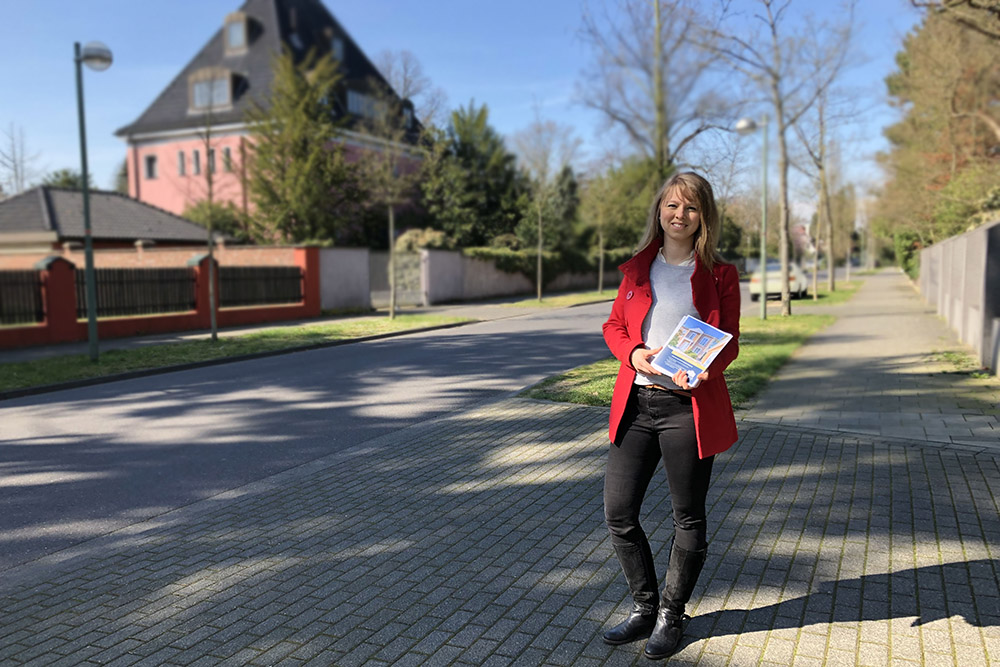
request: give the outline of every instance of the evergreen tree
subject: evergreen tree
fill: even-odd
[[[543,247],[547,250],[560,251],[568,249],[575,244],[575,224],[580,203],[579,188],[573,169],[566,164],[560,171],[553,184],[551,192],[544,200],[543,221],[542,225]],[[520,247],[530,247],[537,243],[537,227],[535,203],[528,197],[521,197],[522,217],[516,228],[516,233]]]
[[[248,115],[252,149],[248,158],[248,182],[253,209],[250,234],[257,240],[268,242],[297,242],[335,239],[343,220],[343,209],[359,203],[363,194],[358,183],[356,168],[346,158],[343,144],[337,140],[342,124],[338,119],[334,101],[341,78],[335,62],[328,56],[318,57],[312,52],[297,63],[287,50],[273,60],[273,79],[267,105],[254,107]]]
[[[83,190],[83,180],[81,172],[73,169],[66,168],[57,170],[46,175],[42,181],[42,185],[53,187],[77,190]],[[94,186],[92,177],[88,173],[88,189],[94,190]]]
[[[527,188],[524,179],[517,170],[515,156],[508,151],[501,136],[488,123],[488,108],[471,103],[452,112],[448,127],[434,137],[426,160],[422,185],[424,205],[438,227],[447,233],[458,246],[488,245],[496,236],[513,232],[519,218],[518,197]]]
[[[211,202],[207,200],[201,200],[185,209],[181,216],[187,219],[215,232],[228,236],[241,239],[245,236],[241,212],[232,202]]]
[[[127,160],[123,158],[116,172],[114,190],[119,193],[126,195],[129,195],[129,186],[128,177]]]

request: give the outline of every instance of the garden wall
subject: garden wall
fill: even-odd
[[[922,296],[945,319],[961,340],[974,349],[982,366],[989,368],[996,374],[1000,365],[1000,220],[925,248],[920,252],[920,272],[918,284]]]
[[[510,273],[500,270],[491,262],[466,256],[459,251],[429,250],[421,250],[421,281],[424,303],[428,305],[442,303],[535,293],[534,282],[521,273]],[[560,275],[546,284],[545,291],[562,291],[574,289],[597,289],[597,277],[596,272],[583,274],[569,273]],[[605,271],[605,288],[613,288],[617,286],[620,276],[616,270]]]

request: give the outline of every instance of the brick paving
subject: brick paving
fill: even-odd
[[[601,495],[607,413],[604,409],[511,398],[417,425],[1,573],[0,578],[0,664],[223,665],[620,665],[645,663],[641,643],[610,648],[600,641],[600,630],[621,617],[628,607],[626,590],[603,524]],[[777,386],[799,373],[814,345],[825,345],[823,337],[803,349],[741,422],[741,442],[717,459],[709,503],[709,559],[694,596],[686,645],[668,664],[714,665],[1000,665],[1000,452],[987,445],[851,431],[852,423],[816,426],[769,417]],[[662,569],[672,528],[666,484],[653,485],[644,507],[646,527]],[[910,372],[923,357],[885,372]],[[913,382],[938,378],[932,373],[911,372]]]

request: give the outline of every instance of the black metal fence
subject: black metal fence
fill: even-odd
[[[44,321],[44,312],[41,291],[40,272],[33,270],[2,270],[0,274],[0,324],[4,325],[15,324],[30,324]]]
[[[159,268],[155,269],[95,269],[95,281],[97,293],[97,317],[130,316],[190,311],[196,309],[196,289],[195,270],[191,268],[178,268],[170,269]],[[85,269],[76,269],[77,318],[88,317],[86,292]]]
[[[296,266],[276,266],[227,267],[220,267],[220,307],[232,307],[276,304],[299,303],[303,301],[302,269]]]

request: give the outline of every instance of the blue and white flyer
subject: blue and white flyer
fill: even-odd
[[[678,324],[661,351],[653,358],[651,364],[658,371],[668,376],[672,376],[679,370],[687,370],[689,386],[696,387],[700,381],[697,376],[707,368],[725,346],[732,339],[732,335],[714,327],[692,316],[685,316]]]

